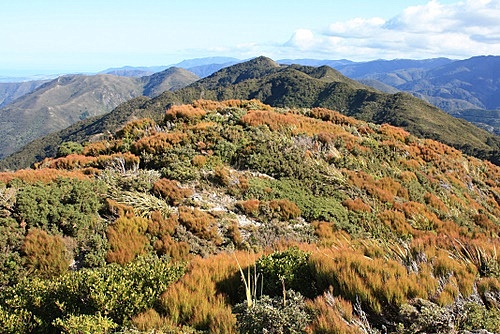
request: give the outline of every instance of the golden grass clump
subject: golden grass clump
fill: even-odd
[[[145,252],[148,239],[145,235],[148,225],[148,220],[140,217],[119,217],[113,224],[108,227],[107,232],[107,236],[110,244],[110,248],[106,255],[106,260],[111,263],[115,262],[121,264],[125,264],[130,262],[140,255],[144,254]]]
[[[178,208],[179,212],[178,216],[179,218],[179,222],[187,228],[187,230],[199,237],[206,240],[213,240],[216,244],[221,242],[221,236],[219,235],[217,223],[216,219],[209,213],[201,210],[198,208],[192,208],[184,206],[181,206]]]
[[[189,197],[193,194],[192,190],[188,188],[184,188],[180,187],[177,181],[170,180],[163,178],[153,183],[153,193],[160,196],[166,200],[167,200],[170,205],[177,205],[181,203],[185,199]]]
[[[358,198],[352,199],[349,198],[342,201],[342,205],[348,209],[352,211],[361,212],[371,212],[371,209],[369,205],[365,203],[362,199]]]
[[[34,183],[38,182],[47,183],[54,181],[59,178],[81,179],[81,180],[90,178],[83,172],[78,170],[70,171],[51,168],[42,168],[40,169],[24,169],[18,170],[14,172],[0,172],[0,182],[8,183],[14,179],[19,179],[25,182],[30,183]]]
[[[203,109],[192,105],[174,105],[166,111],[165,118],[168,121],[173,121],[178,119],[191,120],[198,119],[204,116],[207,112]]]
[[[36,275],[43,278],[50,278],[58,276],[64,273],[68,270],[70,262],[67,249],[61,236],[50,235],[43,230],[37,229],[31,229],[27,235],[22,246],[22,250],[25,255],[26,265]]]
[[[353,308],[351,302],[346,300],[341,297],[333,297],[330,293],[326,293],[318,297],[313,300],[308,302],[308,306],[313,314],[313,319],[310,325],[307,327],[306,332],[311,334],[316,333],[345,334],[360,334],[364,333],[353,321]]]
[[[319,289],[325,290],[332,285],[334,293],[354,302],[358,297],[362,304],[368,307],[373,311],[380,314],[387,305],[398,306],[410,299],[416,297],[427,298],[427,291],[421,287],[418,281],[418,275],[411,273],[400,263],[394,260],[381,258],[369,258],[361,252],[345,246],[338,247],[332,246],[331,248],[311,254],[310,262],[316,277]]]
[[[436,253],[436,256],[432,260],[434,277],[448,279],[443,291],[444,295],[443,297],[438,297],[438,301],[443,305],[448,302],[449,302],[451,297],[456,297],[460,293],[466,297],[472,295],[475,280],[478,274],[477,268],[471,263],[467,263],[459,259],[455,258],[448,252],[440,248]]]
[[[163,132],[158,132],[149,136],[143,137],[135,142],[132,147],[132,151],[139,154],[143,152],[154,154],[161,154],[166,152],[174,146],[183,142],[188,138],[186,133],[180,132],[171,132],[167,133]]]
[[[149,130],[155,127],[156,123],[153,119],[149,118],[141,118],[143,119],[134,120],[126,124],[122,129],[117,132],[117,136],[120,138],[128,137],[133,139],[137,139],[143,137],[147,132]]]
[[[44,163],[45,166],[49,168],[68,170],[73,170],[93,166],[97,158],[83,155],[75,154],[71,154],[64,157],[54,159],[46,160]]]
[[[237,296],[241,290],[242,285],[239,273],[238,263],[244,268],[254,263],[257,255],[253,256],[245,252],[237,252],[233,254],[223,253],[206,258],[196,257],[190,262],[188,271],[182,279],[169,286],[160,299],[160,307],[171,320],[178,326],[188,325],[196,329],[208,331],[215,333],[236,333],[236,318],[232,311],[231,307],[228,303],[230,296]]]

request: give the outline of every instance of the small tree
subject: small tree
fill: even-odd
[[[82,154],[84,150],[84,147],[79,143],[71,141],[67,142],[65,142],[61,144],[58,148],[57,153],[57,157],[63,157],[67,156],[71,154]]]

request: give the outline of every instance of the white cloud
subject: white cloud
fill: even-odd
[[[431,0],[427,4],[418,6],[411,6],[398,15],[388,20],[376,17],[370,18],[358,18],[346,21],[331,23],[324,31],[317,33],[304,29],[296,31],[292,37],[285,45],[289,47],[296,47],[299,51],[312,53],[316,52],[324,55],[328,55],[330,59],[338,57],[361,60],[381,58],[419,58],[442,57],[463,58],[483,54],[500,54],[500,0],[468,0],[450,4],[443,4],[436,0]]]
[[[320,42],[320,40],[314,36],[314,34],[311,30],[305,29],[299,29],[294,32],[294,33],[291,38],[286,44],[287,46],[296,47],[301,50],[306,50],[310,48],[315,47],[318,42]]]

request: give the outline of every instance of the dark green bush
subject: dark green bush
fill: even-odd
[[[82,154],[84,149],[82,145],[80,143],[69,141],[70,142],[65,142],[60,145],[57,150],[57,157],[63,157],[72,154]]]
[[[162,292],[166,290],[169,284],[179,279],[184,274],[184,265],[172,264],[165,258],[149,258],[141,258],[125,266],[111,265],[97,269],[85,269],[50,280],[36,279],[22,281],[16,285],[0,291],[0,328],[13,327],[12,320],[9,314],[16,314],[26,319],[25,328],[32,328],[34,333],[49,333],[54,332],[55,328],[74,328],[78,324],[92,326],[101,321],[113,327],[113,323],[122,325],[136,315],[154,306]]]
[[[276,297],[272,298],[265,295],[259,299],[250,307],[247,306],[246,302],[236,305],[234,310],[237,317],[237,325],[240,333],[257,334],[265,333],[274,334],[291,334],[306,333],[305,329],[311,320],[310,316],[306,309],[304,298],[301,294],[290,290],[285,303],[282,297]]]
[[[83,234],[88,233],[97,219],[98,210],[102,207],[100,196],[101,190],[98,183],[85,180],[60,178],[55,181],[48,184],[44,184],[40,182],[33,184],[28,184],[20,185],[16,199],[16,209],[19,221],[24,221],[28,228],[39,228],[73,237]]]
[[[299,292],[305,296],[311,298],[316,294],[315,288],[312,282],[314,281],[308,262],[309,254],[294,247],[292,247],[284,251],[275,252],[267,256],[261,257],[256,263],[257,270],[262,277],[263,286],[262,288],[263,294],[271,296],[283,296],[283,290],[294,290]]]
[[[53,323],[62,333],[67,334],[96,333],[101,333],[105,334],[110,332],[110,330],[114,329],[119,326],[110,319],[105,316],[104,317],[100,314],[94,315],[83,315],[77,315],[79,316],[72,315],[64,319],[57,318]]]
[[[5,218],[0,218],[0,249],[3,251],[0,251],[0,287],[17,282],[19,278],[26,274],[25,269],[23,266],[24,261],[20,253],[23,242],[25,236],[25,232],[13,218],[7,217]]]
[[[464,321],[460,325],[461,329],[470,330],[470,331],[475,330],[484,329],[492,333],[500,333],[500,309],[497,307],[493,307],[489,309],[479,304],[475,303],[466,303],[464,309],[464,311],[461,315],[462,321]]]

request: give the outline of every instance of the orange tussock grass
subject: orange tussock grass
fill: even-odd
[[[124,264],[129,262],[136,258],[136,256],[144,254],[148,239],[145,235],[148,225],[148,220],[140,217],[119,217],[113,224],[108,227],[107,234],[111,249],[106,253],[106,260],[111,263],[115,262],[120,264]]]
[[[93,166],[98,158],[83,155],[73,154],[68,155],[68,156],[55,159],[48,160],[45,164],[50,168],[70,170],[78,169],[86,167]]]
[[[314,227],[314,232],[321,242],[321,244],[331,244],[331,242],[330,241],[334,239],[336,235],[336,233],[335,235],[336,229],[333,223],[331,222],[318,221],[314,221],[310,224]]]
[[[51,168],[44,168],[40,169],[26,169],[18,170],[14,172],[0,172],[0,182],[8,183],[14,179],[19,179],[25,182],[31,183],[40,182],[44,183],[48,183],[55,180],[59,178],[68,178],[72,179],[74,178],[83,180],[90,178],[82,171],[77,171],[79,170],[71,171],[63,170]]]
[[[253,217],[257,217],[259,213],[260,201],[257,199],[248,199],[250,200],[241,201],[237,202],[236,205],[239,209],[243,211],[245,214]]]
[[[267,205],[272,211],[274,216],[281,219],[286,220],[292,219],[296,218],[300,216],[301,212],[300,208],[293,202],[287,199],[279,199],[277,200],[272,200],[267,203]]]
[[[192,208],[184,206],[180,206],[178,209],[179,215],[179,222],[188,229],[187,230],[199,237],[206,240],[211,240],[217,243],[221,242],[221,236],[219,235],[217,223],[216,219],[209,213],[201,210],[197,208]]]
[[[478,215],[474,215],[473,219],[474,223],[482,228],[486,231],[491,232],[492,236],[497,235],[500,233],[500,227],[496,224],[490,219],[489,219],[487,215],[483,214],[476,214]]]
[[[407,221],[405,215],[401,212],[394,210],[385,210],[376,216],[380,221],[389,227],[389,228],[400,236],[406,236],[415,234],[415,230]]]
[[[204,167],[207,162],[207,157],[204,155],[195,155],[192,159],[191,163],[195,166],[200,168]]]
[[[155,121],[149,118],[141,118],[143,119],[134,120],[126,124],[122,129],[117,132],[117,136],[120,138],[128,137],[133,138],[138,138],[143,137],[147,130],[152,128],[156,125]]]
[[[175,241],[172,237],[178,224],[179,224],[177,215],[171,215],[166,219],[161,213],[156,211],[151,213],[151,219],[148,220],[147,232],[154,238],[153,247],[156,252],[160,255],[167,255],[174,260],[184,260],[188,259],[190,249],[189,244],[183,241]]]
[[[247,109],[251,107],[253,108],[257,108],[261,110],[269,110],[273,109],[269,106],[256,99],[248,100],[231,99],[222,101],[218,101],[199,99],[192,102],[193,107],[203,109],[207,111],[221,111],[226,108],[245,108]]]
[[[185,199],[189,197],[193,194],[192,190],[188,188],[184,188],[180,187],[177,181],[170,180],[163,178],[154,183],[153,188],[153,193],[159,195],[166,200],[167,200],[170,205],[177,205]]]
[[[160,236],[168,234],[171,235],[175,232],[175,229],[178,224],[178,219],[176,215],[172,215],[167,218],[163,217],[163,216],[159,211],[155,211],[151,213],[151,217],[148,222],[147,232],[154,236]]]
[[[318,107],[311,109],[307,116],[325,121],[328,121],[340,125],[356,125],[360,123],[359,121],[354,118],[344,115],[336,111],[331,110],[325,108]]]
[[[98,142],[93,142],[85,144],[83,152],[83,155],[96,157],[100,155],[111,154],[114,148],[114,145],[108,141],[96,141]]]
[[[62,237],[50,235],[43,230],[37,229],[36,228],[29,231],[23,243],[22,250],[25,255],[26,262],[26,266],[38,276],[45,278],[49,278],[61,275],[67,271],[70,263],[66,247]]]
[[[204,132],[208,130],[210,130],[217,125],[217,123],[209,121],[201,121],[197,123],[186,128],[188,130],[190,130],[196,133],[197,132]]]
[[[134,212],[133,207],[125,204],[119,203],[116,201],[109,198],[106,198],[106,203],[107,209],[110,213],[116,217],[124,217],[131,218],[135,216]]]
[[[310,325],[307,327],[306,332],[311,334],[314,333],[349,334],[360,334],[365,333],[359,327],[353,324],[353,310],[351,302],[346,300],[341,297],[337,297],[329,296],[328,298],[326,294],[316,298],[312,301],[308,301],[308,306],[313,313],[313,319]]]
[[[119,162],[121,163],[123,161],[125,165],[123,166],[126,168],[130,168],[133,166],[138,165],[140,161],[139,157],[129,152],[123,153],[117,153],[110,155],[101,155],[97,157],[96,167],[102,168],[106,168],[114,165]]]
[[[466,263],[458,259],[453,258],[448,251],[440,249],[432,260],[434,277],[452,277],[456,280],[456,284],[454,284],[458,289],[456,293],[460,292],[464,297],[470,296],[473,290],[473,286],[477,275],[478,274],[477,269],[472,263]],[[452,291],[450,286],[447,291],[448,294]]]
[[[479,293],[486,301],[489,306],[497,306],[495,300],[490,299],[484,296],[490,293],[496,294],[500,293],[500,282],[498,278],[494,277],[486,277],[481,279],[477,282],[477,288]]]
[[[395,202],[394,208],[398,210],[403,211],[406,217],[414,228],[420,230],[435,230],[443,225],[442,223],[433,212],[431,212],[427,206],[421,203],[412,201],[410,201],[400,204]]]
[[[354,171],[343,169],[343,171],[349,178],[352,183],[357,187],[366,191],[370,195],[374,197],[383,202],[393,202],[395,196],[400,195],[406,195],[401,191],[402,187],[400,183],[389,177],[384,177],[380,179],[376,180],[369,174],[362,171]]]
[[[402,128],[396,127],[385,123],[380,126],[379,131],[382,134],[394,140],[402,142],[405,142],[405,139],[411,134]]]
[[[206,258],[197,257],[189,264],[188,271],[182,279],[171,285],[162,295],[160,301],[161,308],[172,321],[179,326],[188,325],[200,330],[209,330],[215,333],[236,333],[236,319],[227,300],[230,295],[236,296],[243,285],[239,276],[238,262],[244,268],[254,263],[258,255],[254,255],[244,252],[236,252],[233,254],[223,253]]]
[[[153,247],[156,252],[160,255],[165,255],[169,256],[172,260],[176,261],[183,260],[187,260],[189,257],[189,253],[190,247],[188,243],[183,241],[177,241],[173,239],[171,235],[167,234],[163,234],[154,242]]]
[[[435,195],[429,192],[427,192],[424,196],[424,200],[426,204],[442,213],[448,213],[449,211],[447,207],[441,199]]]
[[[387,305],[398,306],[412,298],[418,297],[427,298],[427,292],[418,282],[419,277],[413,273],[408,273],[407,269],[397,261],[378,257],[371,258],[364,255],[361,251],[357,251],[351,247],[341,246],[314,252],[310,257],[310,262],[314,272],[320,289],[326,290],[329,286],[333,286],[333,292],[352,302],[359,298],[362,304],[379,314]]]
[[[132,148],[133,152],[138,153],[144,152],[152,154],[158,154],[165,153],[175,145],[179,144],[183,142],[188,138],[187,134],[177,131],[168,133],[162,132],[158,132],[149,136],[143,137],[133,144]]]
[[[207,113],[204,109],[190,105],[175,105],[166,111],[165,118],[168,121],[179,119],[190,120],[198,119],[204,116]]]
[[[300,208],[293,202],[287,199],[282,199],[267,201],[260,201],[256,199],[250,199],[248,200],[236,202],[236,206],[246,214],[253,217],[257,217],[261,214],[268,213],[270,216],[270,218],[276,218],[282,220],[287,220],[296,218],[300,216],[301,212]]]
[[[139,330],[144,332],[152,330],[159,330],[159,331],[168,329],[172,331],[172,333],[177,333],[175,330],[175,326],[172,322],[171,319],[161,316],[157,311],[153,309],[149,309],[139,314],[134,316],[131,320],[132,324]]]
[[[300,115],[289,113],[281,114],[273,111],[265,110],[251,110],[241,118],[241,121],[246,124],[252,126],[267,125],[271,130],[276,131],[287,129],[291,130],[293,135],[306,134],[310,136],[322,134],[326,141],[326,134],[333,136],[330,140],[332,142],[334,137],[341,137],[348,147],[354,147],[356,143],[361,139],[348,132],[340,125],[335,124],[329,121],[324,121]]]
[[[363,200],[359,198],[354,198],[356,199],[347,199],[342,202],[342,205],[346,207],[347,209],[358,212],[371,212],[371,209],[369,205],[365,203],[364,202]]]

